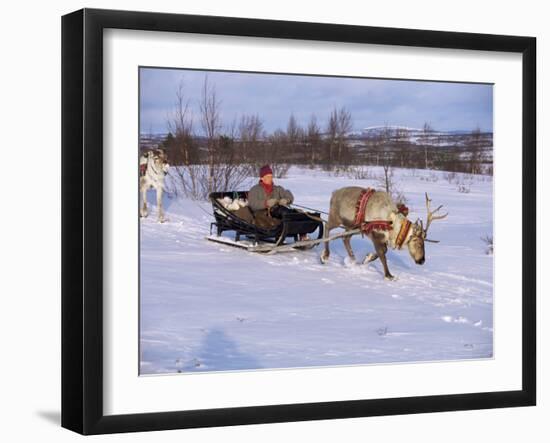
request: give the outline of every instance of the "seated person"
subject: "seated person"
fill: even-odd
[[[294,199],[293,194],[282,187],[273,184],[273,174],[269,165],[265,165],[260,170],[260,179],[259,183],[252,187],[248,194],[248,205],[254,214],[257,226],[270,229],[280,223],[280,219],[285,212],[290,211],[286,206],[292,203]]]

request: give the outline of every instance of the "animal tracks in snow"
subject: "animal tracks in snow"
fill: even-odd
[[[470,323],[470,321],[464,317],[460,316],[454,317],[447,315],[442,317],[442,320],[448,323]]]
[[[458,316],[445,315],[441,317],[442,320],[447,323],[466,324],[479,328],[483,327],[483,322],[484,321],[480,320],[474,322],[463,316],[458,315]],[[483,330],[488,330],[492,331],[492,328],[485,328],[484,326]]]

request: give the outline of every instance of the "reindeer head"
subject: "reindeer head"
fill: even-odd
[[[444,206],[441,205],[431,212],[430,208],[431,200],[427,195],[429,194],[425,193],[427,213],[426,227],[424,228],[422,220],[418,219],[412,227],[412,234],[409,240],[408,245],[409,253],[416,263],[422,265],[425,261],[425,242],[432,242],[437,243],[440,241],[428,239],[427,235],[429,227],[434,220],[443,219],[449,214],[447,213],[440,215],[434,215]]]
[[[409,240],[407,244],[409,252],[416,264],[422,265],[425,261],[425,255],[424,238],[422,226],[422,222],[418,220],[412,225],[412,233]]]
[[[165,173],[167,173],[169,166],[166,151],[161,148],[157,148],[149,152],[149,158],[153,161],[155,169],[158,171],[162,171]]]

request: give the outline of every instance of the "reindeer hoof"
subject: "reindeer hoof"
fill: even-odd
[[[375,254],[371,253],[370,253],[364,258],[363,263],[363,264],[367,265],[368,264],[375,260],[378,257]]]
[[[389,281],[396,281],[397,279],[396,277],[390,274],[388,276],[387,274],[384,278]]]
[[[324,255],[323,253],[320,257],[320,262],[321,264],[325,264],[329,261],[328,260],[329,257]]]

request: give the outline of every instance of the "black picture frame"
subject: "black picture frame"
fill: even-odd
[[[83,9],[62,17],[62,426],[82,434],[95,434],[343,418],[525,406],[536,404],[536,244],[536,132],[536,38],[417,30],[207,16]],[[522,390],[494,392],[296,404],[290,404],[106,416],[103,412],[103,226],[103,147],[103,87],[103,30],[108,28],[307,40],[508,52],[521,54],[523,74],[522,120],[523,200],[522,204],[523,240],[522,283]]]

